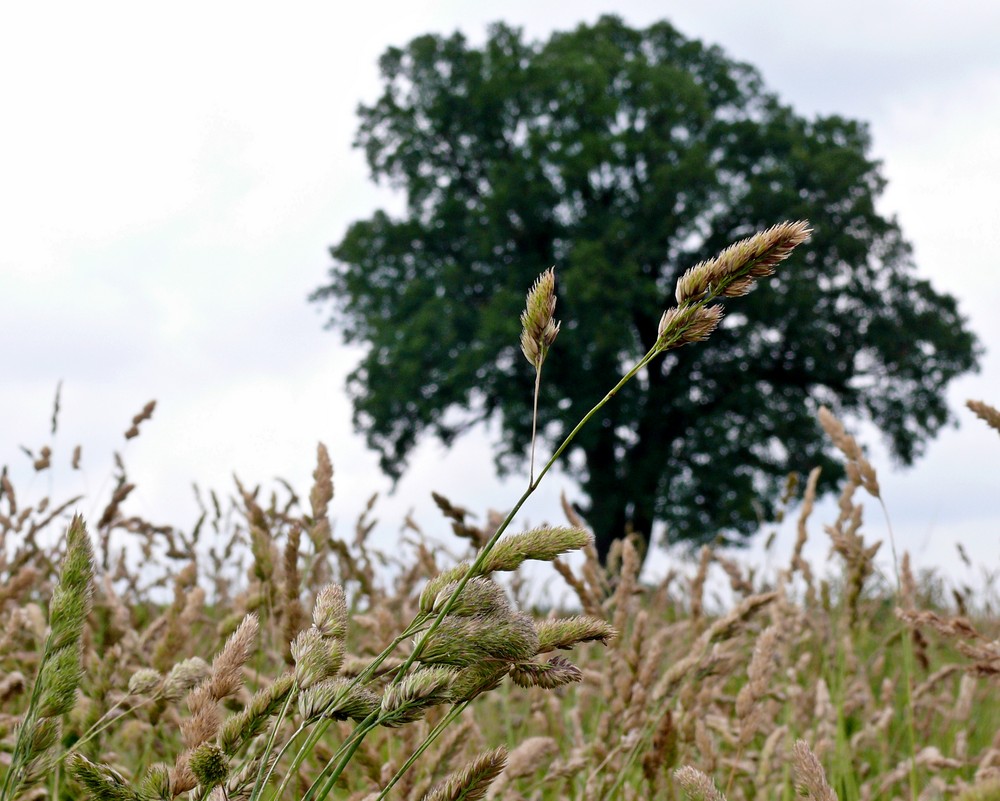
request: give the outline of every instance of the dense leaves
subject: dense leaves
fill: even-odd
[[[835,116],[804,120],[765,89],[755,69],[728,59],[721,50],[687,39],[666,22],[635,31],[613,16],[535,44],[507,25],[494,25],[483,47],[471,47],[463,36],[423,36],[383,54],[380,64],[385,92],[372,106],[361,106],[357,144],[365,150],[373,176],[405,191],[408,210],[401,220],[381,212],[353,224],[333,252],[330,280],[312,299],[333,305],[332,325],[370,350],[349,381],[358,425],[390,474],[398,477],[420,433],[430,431],[446,443],[481,419],[498,416],[504,432],[497,463],[508,468],[521,464],[530,440],[533,373],[517,351],[523,294],[543,268],[556,264],[562,333],[546,363],[540,405],[540,432],[554,442],[614,383],[617,373],[654,343],[660,312],[671,304],[674,282],[684,269],[736,240],[784,219],[809,218],[814,237],[774,279],[737,301],[712,341],[678,351],[629,386],[576,441],[571,462],[590,504],[585,511],[602,551],[630,526],[647,537],[655,521],[665,521],[670,539],[698,541],[750,532],[778,494],[786,472],[830,465],[814,415],[820,403],[873,419],[904,464],[918,457],[924,442],[950,419],[943,392],[951,378],[976,366],[977,345],[952,299],[915,277],[910,250],[897,225],[874,208],[884,185],[865,124]]]

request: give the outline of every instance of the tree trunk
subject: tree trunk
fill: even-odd
[[[656,516],[657,499],[663,490],[665,456],[675,439],[683,434],[687,421],[676,408],[663,408],[657,402],[647,402],[642,409],[636,431],[636,442],[621,455],[622,442],[616,437],[614,419],[605,419],[599,436],[586,454],[588,477],[582,486],[591,501],[585,516],[594,531],[596,548],[601,561],[605,564],[613,542],[631,533],[638,537],[643,560],[648,549]],[[671,379],[653,366],[649,374],[651,390]],[[678,372],[684,372],[690,365],[684,364]],[[651,396],[659,398],[661,394],[654,391]]]

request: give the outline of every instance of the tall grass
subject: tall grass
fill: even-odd
[[[881,501],[876,470],[841,424],[824,409],[820,421],[847,461],[838,517],[823,529],[840,569],[833,578],[805,560],[818,473],[810,474],[801,499],[796,543],[785,567],[765,576],[708,547],[655,583],[642,582],[639,544],[631,537],[617,542],[606,565],[599,564],[590,533],[566,504],[567,524],[510,533],[516,514],[580,429],[631,378],[665,351],[709,337],[723,312],[714,299],[739,296],[772,271],[808,233],[805,224],[785,224],[742,242],[682,275],[676,290],[677,306],[663,313],[656,345],[604,396],[535,473],[534,454],[528,486],[505,517],[477,527],[464,509],[441,495],[435,499],[470,553],[458,563],[410,522],[405,545],[385,554],[371,545],[367,513],[349,538],[333,535],[328,516],[334,497],[332,459],[320,444],[313,486],[306,497],[285,488],[268,496],[238,483],[228,502],[213,493],[193,531],[153,525],[123,512],[133,486],[122,471],[109,503],[89,533],[80,518],[70,520],[66,542],[46,547],[44,532],[61,528],[74,503],[22,505],[6,472],[0,478],[0,771],[0,800],[82,798],[118,800],[189,799],[502,799],[775,798],[1000,798],[1000,652],[997,621],[967,596],[943,597],[913,576],[906,553],[899,556],[895,581],[883,581],[874,563],[880,544],[866,539],[859,489]],[[557,358],[554,273],[547,272],[527,295],[521,345],[540,385],[545,357]],[[550,562],[573,594],[565,609],[533,609],[514,576],[526,560]],[[735,600],[723,610],[704,603],[706,585],[725,577]],[[118,554],[126,542],[137,542],[145,558],[141,571]],[[150,404],[131,423],[130,438],[154,410]],[[981,402],[974,410],[990,425],[996,411]],[[50,469],[52,450],[35,467]]]

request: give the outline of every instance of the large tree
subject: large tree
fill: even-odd
[[[519,318],[525,290],[542,269],[556,264],[562,332],[545,366],[538,416],[542,440],[555,443],[611,385],[624,366],[649,349],[680,272],[737,239],[785,219],[807,218],[814,237],[778,276],[736,302],[710,342],[674,351],[626,389],[577,437],[568,463],[588,500],[584,510],[602,551],[628,528],[647,536],[656,520],[665,522],[670,540],[739,539],[769,514],[787,472],[831,464],[814,414],[820,404],[875,421],[901,463],[909,464],[950,417],[943,394],[950,379],[975,367],[978,347],[951,298],[915,276],[910,249],[895,221],[879,214],[874,205],[885,184],[865,124],[837,116],[804,119],[765,88],[756,70],[681,34],[665,21],[637,31],[613,16],[539,42],[526,41],[519,30],[497,23],[482,47],[471,47],[463,36],[423,36],[385,53],[379,62],[385,90],[375,104],[361,107],[357,146],[364,148],[373,177],[406,192],[406,214],[397,219],[381,211],[353,225],[334,248],[330,280],[312,298],[334,306],[331,324],[369,350],[349,380],[357,424],[391,476],[398,476],[422,431],[448,442],[479,422],[495,416],[503,426],[497,456],[500,467],[522,466],[531,436],[533,372],[518,354]]]

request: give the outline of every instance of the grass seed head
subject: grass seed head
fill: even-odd
[[[507,767],[504,775],[505,779],[517,779],[532,776],[541,768],[545,767],[560,750],[559,745],[555,738],[547,736],[532,736],[524,740],[509,754]]]
[[[485,797],[492,782],[500,775],[507,763],[507,750],[502,746],[479,755],[459,771],[450,775],[442,782],[436,786],[424,797],[423,801],[476,801]]]
[[[220,700],[233,695],[243,684],[243,670],[253,653],[259,626],[256,614],[249,614],[231,636],[213,662],[209,688],[214,698]]]
[[[211,672],[211,667],[200,657],[191,657],[175,664],[168,674],[164,682],[162,693],[164,699],[170,701],[178,700],[203,681],[207,679]]]
[[[66,647],[55,651],[44,662],[37,681],[41,688],[39,704],[39,714],[43,717],[59,717],[69,712],[75,704],[77,687],[83,674],[78,649]]]
[[[534,686],[546,689],[550,689],[570,683],[583,681],[583,674],[580,669],[561,656],[555,656],[545,663],[531,662],[519,663],[511,667],[510,672],[511,677],[515,684],[525,688]]]
[[[168,799],[172,798],[170,783],[170,770],[168,766],[162,763],[158,763],[151,766],[146,772],[140,785],[145,795],[150,796],[155,799]]]
[[[968,408],[972,411],[990,427],[1000,432],[1000,410],[982,401],[968,400],[966,404]]]
[[[229,770],[228,759],[220,747],[212,743],[205,743],[194,750],[191,755],[189,765],[200,785],[207,789],[221,783],[227,778]]]
[[[421,593],[419,601],[421,612],[430,613],[437,601],[438,593],[446,586],[456,584],[467,573],[470,566],[470,562],[464,561],[449,569],[433,577],[428,581]]]
[[[419,650],[419,658],[423,663],[471,667],[484,661],[506,665],[530,659],[538,652],[539,640],[531,617],[523,613],[504,615],[478,615],[470,617],[446,617],[429,638],[425,635],[418,638],[416,646]]]
[[[481,694],[488,692],[499,687],[506,675],[508,669],[507,665],[487,662],[459,669],[455,674],[451,687],[451,693],[454,702],[458,702],[470,700]]]
[[[418,719],[423,716],[429,707],[449,702],[451,698],[451,685],[455,677],[455,671],[450,668],[436,666],[417,669],[404,676],[400,682],[389,685],[384,691],[381,702],[380,724],[389,727],[398,727]]]
[[[68,769],[75,779],[91,796],[99,801],[143,801],[143,797],[130,788],[122,776],[107,766],[94,763],[78,753],[73,753],[67,763]]]
[[[463,617],[478,615],[506,615],[510,613],[510,604],[503,588],[495,582],[485,577],[473,577],[468,581],[448,614]],[[444,606],[457,588],[459,582],[450,582],[438,591],[428,611],[432,613],[439,612]]]
[[[838,801],[837,797],[827,781],[823,767],[806,742],[802,740],[797,740],[793,747],[793,760],[796,777],[796,785],[799,791],[800,795],[813,801]]]
[[[663,350],[679,347],[683,345],[706,340],[718,326],[723,316],[723,307],[717,304],[709,306],[701,306],[687,305],[670,308],[663,313],[658,326],[657,347]]]
[[[348,617],[345,593],[341,585],[331,584],[324,587],[317,595],[313,611],[313,624],[323,637],[332,638],[343,640],[346,635]]]
[[[338,678],[324,681],[312,686],[300,694],[298,701],[298,708],[303,717],[308,720],[324,717],[336,720],[352,719],[360,722],[379,708],[379,697],[361,685],[353,684],[349,679]]]
[[[340,641],[323,637],[318,628],[312,627],[299,633],[291,645],[291,653],[295,663],[295,678],[300,689],[305,689],[317,683],[336,675],[343,662],[343,647]]]
[[[753,280],[773,274],[777,265],[789,256],[795,247],[809,239],[811,229],[806,221],[782,223],[727,247],[714,258],[696,265],[685,272],[677,282],[675,294],[678,304],[698,301],[714,292],[731,296],[746,294],[752,285]]]
[[[145,668],[141,668],[134,673],[131,677],[128,684],[128,690],[130,695],[144,695],[149,694],[161,686],[163,678],[159,672],[153,669]]]
[[[259,734],[269,719],[278,712],[295,685],[294,674],[285,672],[269,685],[258,690],[244,709],[226,719],[220,734],[219,743],[227,755],[233,755],[243,744],[247,743]]]
[[[582,615],[568,618],[550,619],[536,622],[535,627],[539,642],[539,653],[557,650],[568,650],[581,643],[596,641],[605,644],[616,637],[617,633],[613,626],[603,619]]]
[[[589,532],[579,528],[569,527],[543,527],[501,538],[487,557],[482,567],[482,573],[514,571],[526,560],[551,561],[561,554],[584,548],[593,541],[593,536]]]
[[[556,304],[554,268],[550,268],[540,275],[527,294],[526,307],[521,316],[522,331],[521,338],[521,349],[526,359],[537,369],[541,367],[549,349],[554,342],[559,332],[560,324],[553,319]]]
[[[54,590],[49,613],[50,626],[49,649],[53,651],[70,646],[80,640],[86,618],[92,603],[94,564],[93,549],[82,519],[77,515],[71,522],[67,536],[67,547],[59,584]]]
[[[684,766],[674,771],[674,777],[693,801],[726,801],[725,797],[717,788],[711,778],[701,771],[691,766]]]

